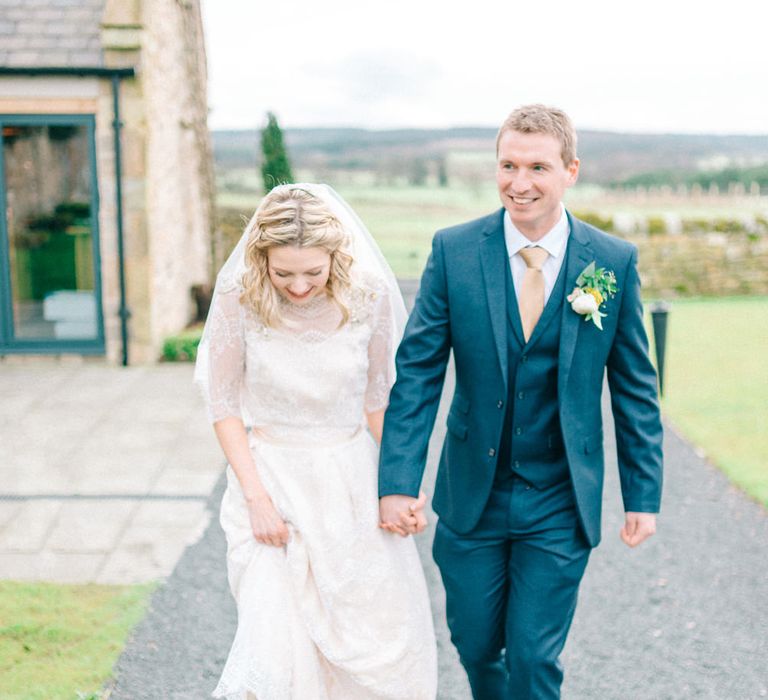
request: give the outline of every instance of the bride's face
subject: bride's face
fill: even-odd
[[[285,298],[296,304],[305,303],[319,294],[323,294],[329,277],[331,258],[330,254],[322,248],[316,247],[301,248],[293,245],[282,245],[270,248],[267,252],[268,270],[271,283]]]

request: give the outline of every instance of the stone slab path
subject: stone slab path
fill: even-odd
[[[84,361],[64,364],[39,358],[29,362],[0,362],[0,579],[57,581],[71,583],[136,583],[166,578],[173,570],[186,547],[198,540],[209,524],[210,513],[205,504],[221,472],[221,453],[192,380],[191,365],[164,365],[122,368]]]

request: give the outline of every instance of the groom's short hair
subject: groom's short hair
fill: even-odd
[[[561,144],[561,157],[566,167],[576,159],[576,152],[577,136],[573,125],[567,114],[562,110],[540,104],[533,104],[519,107],[508,116],[501,126],[497,135],[496,144],[497,154],[501,137],[508,131],[516,131],[522,133],[543,133],[553,135]]]

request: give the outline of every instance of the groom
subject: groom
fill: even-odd
[[[502,125],[497,140],[497,184],[503,208],[487,216],[437,233],[397,358],[397,378],[386,414],[380,461],[380,510],[382,527],[405,534],[420,531],[423,517],[416,502],[450,351],[455,356],[456,382],[432,503],[438,516],[433,551],[446,590],[448,624],[476,700],[559,698],[562,673],[559,661],[576,605],[578,589],[591,549],[599,543],[604,462],[601,396],[606,369],[611,394],[625,522],[620,537],[632,548],[654,533],[662,482],[662,435],[654,370],[649,360],[634,247],[573,217],[560,203],[566,189],[576,182],[579,169],[574,128],[565,112],[538,104],[517,108]]]

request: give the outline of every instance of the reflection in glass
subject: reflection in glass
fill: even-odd
[[[91,339],[97,337],[97,315],[94,285],[93,236],[91,204],[92,186],[87,127],[80,125],[6,125],[3,129],[3,149],[6,191],[6,208],[15,337],[27,339]]]

